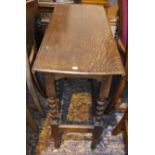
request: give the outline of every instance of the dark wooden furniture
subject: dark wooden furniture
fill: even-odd
[[[128,106],[124,107],[121,107],[121,96],[126,86],[126,84],[128,81],[128,53],[126,53],[125,69],[126,73],[124,77],[123,75],[121,79],[119,82],[114,94],[109,103],[104,112],[105,114],[109,114],[112,110],[117,110],[125,113],[124,114],[124,115],[121,120],[116,126],[113,130],[112,133],[113,135],[117,135],[119,133],[123,131],[124,133],[125,150],[128,151]]]
[[[34,119],[32,114],[29,108],[28,107],[27,105],[26,107],[26,120],[29,124],[30,125],[34,132],[38,132],[38,127],[36,122],[35,119]]]
[[[128,151],[128,110],[127,108],[121,120],[120,121],[113,130],[112,133],[113,135],[117,135],[118,133],[123,132],[124,134],[125,148],[126,151]]]
[[[126,110],[126,108],[124,109],[120,107],[121,103],[122,103],[121,100],[121,96],[125,88],[128,81],[128,55],[126,52],[126,59],[124,67],[125,67],[126,75],[121,77],[120,81],[119,82],[117,87],[116,88],[115,92],[110,101],[108,105],[105,110],[105,114],[109,114],[112,110],[117,110],[115,109],[122,111]]]
[[[33,67],[33,72],[44,72],[45,78],[46,90],[51,111],[52,118],[51,122],[52,130],[52,134],[54,138],[55,143],[55,147],[60,147],[60,141],[58,137],[60,131],[67,132],[71,131],[76,132],[93,132],[92,144],[91,148],[94,149],[99,138],[102,128],[101,120],[103,113],[103,108],[105,101],[108,97],[112,79],[112,75],[124,75],[124,70],[119,53],[111,32],[106,15],[104,8],[102,6],[88,5],[75,5],[62,5],[56,6],[52,16],[52,20],[49,25],[47,29]],[[93,125],[65,125],[59,123],[59,118],[60,112],[58,108],[59,102],[56,98],[57,98],[55,82],[56,79],[65,78],[63,77],[86,78],[100,80],[102,81],[102,85],[100,91],[98,95],[97,102],[93,116]]]
[[[125,65],[124,63],[125,72],[126,72],[125,76],[122,76],[119,82],[114,94],[109,103],[104,112],[105,114],[109,114],[112,110],[117,110],[121,112],[124,112],[124,115],[121,120],[116,126],[113,130],[112,133],[113,135],[117,135],[119,133],[123,131],[124,133],[125,150],[128,151],[128,106],[124,107],[121,106],[122,100],[121,101],[121,96],[124,91],[125,88],[128,81],[128,53],[126,50]],[[123,47],[122,51],[124,49]]]
[[[32,63],[33,63],[36,52],[35,42],[34,33],[34,23],[35,17],[37,14],[37,1],[35,0],[31,0],[33,1],[26,1],[26,35],[26,49],[27,47],[26,54],[26,82],[29,92],[32,97],[32,98],[37,109],[42,116],[44,116],[44,113],[40,103],[39,96],[38,98],[39,93],[38,89],[41,90],[37,81],[35,74],[32,74],[31,69]]]
[[[123,112],[125,113],[120,121],[113,130],[111,134],[116,135],[121,132],[124,132],[124,136],[125,146],[126,151],[128,151],[128,106],[122,108],[121,105],[121,96],[125,88],[128,81],[128,21],[127,10],[128,0],[119,0],[119,15],[118,26],[118,38],[117,43],[120,54],[124,65],[125,71],[126,72],[125,76],[122,76],[119,82],[114,94],[104,112],[105,114],[109,114],[112,110],[117,110]]]
[[[62,2],[56,2],[53,0],[38,0],[38,4],[40,16],[40,23],[38,24],[41,24],[41,30],[40,28],[38,29],[39,33],[44,34],[52,17],[52,13],[54,8],[55,8],[55,6],[64,4],[68,5],[66,4],[71,4],[76,3],[85,4],[100,5],[105,7],[106,9],[108,6],[108,0],[81,0],[83,1],[77,0],[70,0]],[[112,31],[115,31],[115,21],[111,20],[110,19],[110,24],[114,30]]]
[[[116,109],[118,109],[122,111],[119,106],[121,102],[121,96],[125,88],[128,81],[128,27],[127,23],[128,19],[127,12],[127,8],[128,0],[119,0],[119,17],[118,24],[119,22],[118,31],[118,35],[117,44],[122,60],[125,70],[126,75],[124,76],[122,76],[121,80],[120,80],[118,85],[112,98],[111,99],[109,104],[105,110],[105,114],[107,114],[113,110]],[[123,7],[124,5],[125,9]]]

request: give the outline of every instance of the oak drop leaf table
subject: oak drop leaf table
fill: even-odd
[[[56,149],[60,146],[59,133],[60,131],[65,132],[71,131],[74,132],[92,132],[92,144],[91,148],[94,149],[98,140],[102,126],[100,124],[101,116],[102,118],[104,108],[103,107],[105,101],[108,97],[113,74],[114,75],[124,75],[124,70],[119,53],[110,29],[104,8],[102,6],[92,5],[86,5],[73,4],[69,5],[60,5],[56,6],[52,15],[52,19],[48,26],[35,61],[33,67],[33,72],[44,72],[46,91],[48,97],[48,101],[51,109],[52,121],[51,119],[52,134],[55,144]],[[102,80],[100,91],[98,95],[97,102],[93,116],[93,125],[63,125],[59,123],[59,114],[57,96],[55,89],[55,79],[65,78],[63,77],[68,77],[93,79]],[[91,91],[95,93],[97,91]]]

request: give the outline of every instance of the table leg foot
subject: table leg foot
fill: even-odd
[[[99,141],[100,137],[102,133],[103,128],[100,126],[95,126],[92,137],[92,141],[91,148],[93,151],[95,149],[97,144]]]
[[[51,125],[52,127],[52,135],[54,140],[54,144],[55,148],[60,148],[60,144],[59,135],[59,129],[58,125]]]
[[[92,150],[95,150],[97,144],[94,140],[94,142],[92,142],[91,147]]]

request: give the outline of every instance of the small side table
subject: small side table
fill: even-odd
[[[52,118],[51,122],[52,130],[52,135],[54,139],[56,149],[60,146],[59,133],[60,131],[65,132],[93,132],[92,140],[92,144],[91,148],[94,149],[101,132],[102,126],[100,123],[104,108],[103,108],[105,100],[108,98],[110,88],[112,79],[112,75],[124,75],[124,70],[119,53],[111,32],[106,15],[104,8],[102,6],[88,5],[83,5],[73,4],[71,5],[59,5],[55,7],[53,15],[44,37],[42,43],[35,61],[33,67],[33,71],[42,72],[44,73],[45,79],[46,90],[51,111]],[[102,80],[102,85],[100,91],[98,100],[93,117],[93,125],[65,125],[59,124],[59,114],[57,96],[55,89],[55,80],[63,78],[65,77],[84,78]]]

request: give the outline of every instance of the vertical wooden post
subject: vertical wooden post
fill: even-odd
[[[124,129],[125,120],[129,119],[128,118],[128,111],[127,109],[124,115],[120,121],[113,130],[112,133],[114,135],[116,135]]]
[[[26,115],[27,121],[35,132],[39,131],[38,130],[37,124],[36,123],[34,119],[33,118],[32,114],[27,106],[26,107]]]
[[[128,108],[127,108],[124,114],[124,115],[120,121],[113,130],[112,133],[114,135],[116,135],[122,131],[124,131],[124,138],[125,146],[125,150],[128,151]]]
[[[93,138],[91,148],[94,149],[95,149],[96,145],[97,145],[97,141],[98,141],[100,137],[102,132],[101,133],[102,129],[101,120],[103,115],[104,109],[105,100],[109,97],[110,88],[111,88],[112,77],[111,75],[109,76],[104,77],[104,79],[103,79],[99,95],[99,102],[98,100],[95,114],[95,118],[94,122],[95,126],[93,133]]]
[[[125,146],[125,150],[128,151],[128,120],[125,120],[124,127],[124,136]]]
[[[125,88],[126,84],[128,80],[128,53],[126,53],[126,58],[124,67],[125,69],[125,74],[126,72],[125,76],[121,77],[121,79],[116,89],[113,97],[110,101],[107,107],[106,108],[104,113],[106,114],[110,113],[113,109],[114,110],[116,105],[120,99],[120,97],[122,94]]]
[[[122,77],[117,87],[117,89],[116,89],[113,97],[110,101],[108,105],[105,110],[105,114],[109,114],[111,111],[115,109],[115,107],[117,104],[120,98],[120,97],[124,90],[126,85],[127,80],[127,76],[123,76],[125,77]]]
[[[27,86],[32,97],[35,105],[37,109],[42,116],[44,116],[44,113],[41,106],[40,102],[36,93],[36,91],[35,87],[33,83],[32,77],[29,64],[27,53],[26,54],[26,80]]]
[[[52,135],[54,139],[55,147],[55,148],[59,148],[60,147],[59,136],[58,118],[58,107],[57,103],[58,105],[56,98],[55,83],[54,74],[45,73],[45,79],[46,95],[47,95],[50,108],[50,112],[52,117],[51,123],[52,131]]]
[[[124,137],[125,149],[127,153],[128,149],[128,108],[127,108],[121,120],[120,121],[113,130],[112,133],[112,135],[116,135],[122,131],[124,131]]]

